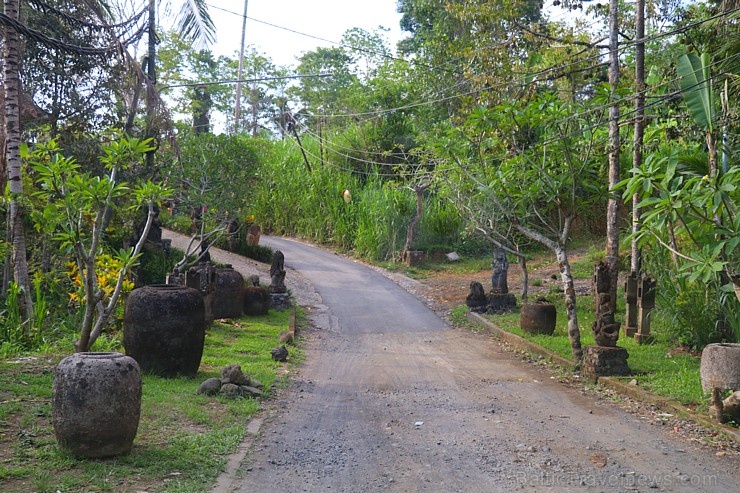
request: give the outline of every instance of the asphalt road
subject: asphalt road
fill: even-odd
[[[603,491],[740,492],[740,460],[735,452],[716,454],[716,449],[689,440],[598,395],[558,383],[556,377],[546,370],[525,362],[487,335],[451,328],[395,282],[360,263],[294,241],[263,237],[261,243],[282,250],[289,269],[286,283],[309,312],[316,327],[303,333],[307,357],[288,389],[266,404],[264,415],[249,426],[251,431],[236,469],[223,474],[214,492],[414,492]],[[256,265],[229,258],[234,267],[246,274]]]

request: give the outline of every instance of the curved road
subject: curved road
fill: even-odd
[[[490,337],[448,327],[422,303],[386,277],[361,264],[296,241],[265,237],[260,242],[283,251],[288,272],[286,282],[292,290],[310,288],[306,283],[291,284],[303,276],[313,285],[316,293],[298,293],[318,328],[305,331],[306,361],[292,377],[290,387],[268,403],[261,429],[250,425],[252,436],[237,471],[222,475],[214,492],[421,492],[598,491],[740,492],[740,461],[735,451],[717,454],[715,449],[685,439],[647,417],[629,413],[609,400],[559,383],[550,372],[525,362]],[[237,259],[227,258],[237,268],[255,269],[254,263],[241,266]]]
[[[261,244],[283,252],[285,256],[285,266],[298,272],[310,282],[332,314],[329,329],[347,333],[419,332],[447,329],[447,325],[424,305],[419,299],[399,287],[386,277],[362,264],[297,241],[272,237],[261,237]]]

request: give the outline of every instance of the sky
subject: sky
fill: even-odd
[[[400,16],[396,10],[396,0],[248,0],[245,42],[245,52],[252,46],[259,53],[267,55],[277,66],[296,66],[296,57],[320,47],[333,47],[339,41],[346,30],[357,27],[371,32],[381,26],[392,30],[385,35],[394,51],[396,42],[403,37],[399,26]],[[216,55],[223,55],[237,58],[241,41],[244,0],[207,0],[210,14],[216,27],[217,42],[209,48]]]

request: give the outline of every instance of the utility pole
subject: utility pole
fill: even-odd
[[[610,277],[610,297],[609,308],[612,313],[616,313],[616,297],[618,281],[619,235],[619,194],[615,189],[620,177],[619,101],[616,96],[619,78],[618,27],[618,0],[610,0],[609,11],[609,57],[608,76],[610,88],[609,127],[609,152],[608,193],[606,256],[606,262]]]
[[[235,118],[234,125],[234,134],[238,133],[241,107],[241,83],[243,72],[244,49],[245,41],[246,25],[248,5],[248,0],[245,0],[244,5],[244,11],[242,25],[242,29],[240,51],[238,67],[236,90]]]

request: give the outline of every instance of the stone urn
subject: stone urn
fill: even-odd
[[[245,284],[244,279],[240,273],[235,270],[229,265],[225,265],[224,267],[215,269],[215,283],[212,305],[212,314],[215,319],[228,318],[239,318],[243,313],[243,303]]]
[[[714,388],[718,388],[724,390],[740,390],[740,343],[716,343],[707,345],[702,352],[700,370],[701,383],[704,391],[709,391]]]
[[[166,377],[173,377],[179,375],[194,377],[199,368],[204,346],[206,324],[204,298],[197,289],[174,285],[151,285],[135,289],[128,296],[124,311],[124,332],[123,343],[127,354],[138,362],[142,371]]]
[[[526,302],[522,304],[520,315],[520,326],[523,331],[530,333],[552,335],[556,326],[556,318],[557,314],[555,305],[544,301],[537,301],[535,302]]]
[[[56,439],[60,447],[78,458],[100,458],[114,456],[130,452],[137,431],[140,418],[142,387],[140,367],[133,358],[114,352],[81,352],[63,359],[55,369],[52,392],[52,420]]]
[[[736,414],[740,415],[740,405],[734,393],[727,401],[723,401],[722,395],[725,390],[740,391],[740,343],[714,343],[706,346],[702,352],[700,370],[700,375],[702,387],[705,392],[711,392],[709,412],[712,417],[721,423],[725,423]]]

